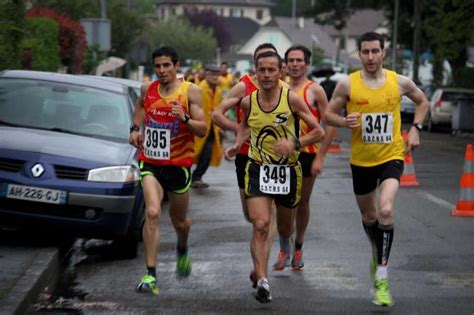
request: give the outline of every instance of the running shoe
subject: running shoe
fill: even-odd
[[[273,266],[273,269],[277,271],[281,271],[285,269],[285,267],[290,266],[290,258],[288,254],[282,251],[279,251],[277,259]]]
[[[267,279],[263,278],[258,281],[256,296],[255,294],[255,296],[258,301],[262,303],[268,303],[272,301],[272,297],[271,296],[269,283]]]
[[[181,255],[178,254],[177,259],[177,273],[181,276],[188,277],[191,272],[191,259],[189,254],[186,250],[186,253]]]
[[[147,274],[142,277],[140,282],[137,286],[135,290],[136,292],[143,293],[151,293],[155,295],[158,295],[160,290],[158,285],[157,284],[156,278],[150,275]]]
[[[255,270],[252,270],[249,277],[252,283],[252,288],[257,288],[257,278]]]
[[[373,302],[374,304],[382,306],[391,306],[394,304],[392,296],[390,294],[388,287],[388,280],[386,279],[382,279],[378,280],[374,281],[375,290]]]
[[[370,274],[371,280],[374,284],[375,286],[375,277],[377,269],[377,258],[374,256],[371,257],[370,268]]]
[[[303,255],[303,251],[300,249],[298,249],[294,251],[294,254],[291,263],[292,270],[296,271],[300,271],[303,270],[304,264],[302,257]]]

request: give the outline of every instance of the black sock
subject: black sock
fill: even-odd
[[[303,243],[301,243],[295,242],[295,250],[301,250],[303,245]]]
[[[376,257],[377,257],[376,235],[376,232],[378,228],[378,221],[376,220],[375,222],[369,225],[365,224],[367,223],[362,222],[364,230],[368,238],[372,248],[373,255]]]
[[[390,253],[393,240],[394,230],[393,224],[389,225],[385,225],[379,224],[376,234],[377,256],[377,260],[378,264],[385,267],[388,263]]]
[[[153,277],[156,278],[156,268],[154,267],[147,267],[148,272],[148,276],[149,275]]]
[[[177,246],[177,251],[178,255],[181,255],[179,256],[186,254],[187,252],[187,246],[186,246],[183,248],[182,248],[179,246]]]

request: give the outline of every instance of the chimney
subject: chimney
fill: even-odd
[[[304,27],[304,17],[300,17],[299,16],[297,25],[299,29],[303,29]]]

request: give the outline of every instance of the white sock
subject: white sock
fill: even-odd
[[[267,278],[263,277],[259,279],[257,283],[258,286],[262,286],[265,282],[267,284],[269,283]]]
[[[387,279],[388,275],[388,271],[387,266],[378,266],[376,272],[375,278],[378,280],[385,279]]]

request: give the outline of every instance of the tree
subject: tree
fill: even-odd
[[[59,55],[59,47],[58,43],[59,31],[57,23],[51,19],[35,17],[28,17],[26,21],[25,35],[21,43],[22,50],[21,63],[23,69],[57,72],[56,71],[60,68],[61,62]]]
[[[86,36],[84,29],[80,23],[56,12],[54,10],[42,8],[34,9],[27,11],[27,16],[45,17],[56,21],[59,27],[59,36],[58,40],[60,48],[61,63],[67,67],[67,72],[75,74],[82,73],[82,69],[85,58],[86,50],[87,47]]]
[[[474,3],[470,0],[433,0],[426,8],[429,12],[424,21],[424,26],[426,29],[428,37],[433,49],[434,77],[435,83],[440,84],[442,81],[442,64],[445,59],[450,63],[452,69],[454,81],[461,81],[460,74],[466,71],[459,71],[466,66],[467,56],[467,45],[474,45],[474,20],[472,17],[474,14]]]
[[[57,0],[30,0],[34,8],[48,8],[60,13],[70,18],[75,20],[79,20],[86,17],[98,17],[100,14],[100,1],[80,0],[69,1]]]
[[[205,29],[211,29],[213,33],[215,38],[217,39],[218,45],[223,51],[227,51],[229,46],[232,44],[231,35],[225,22],[223,17],[219,16],[212,10],[205,10],[197,12],[186,13],[186,17],[188,18],[192,25],[196,26],[200,26]]]
[[[19,67],[20,53],[21,50],[20,45],[22,37],[24,34],[24,17],[25,5],[23,0],[2,0],[2,10],[0,10],[0,69],[14,69]]]
[[[144,30],[145,26],[136,12],[127,10],[123,0],[115,0],[109,2],[109,17],[111,21],[111,31],[112,35],[111,42],[111,49],[108,55],[113,55],[119,57],[126,58],[142,32]]]
[[[158,22],[159,23],[153,22],[146,28],[150,30],[146,35],[148,41],[152,46],[152,50],[164,45],[173,47],[178,53],[182,61],[189,59],[199,60],[205,63],[211,60],[217,46],[217,42],[213,35],[211,30],[206,30],[201,27],[194,27],[187,19],[175,19],[173,20]]]

